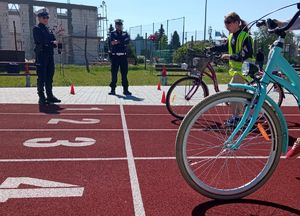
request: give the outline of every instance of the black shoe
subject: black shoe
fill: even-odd
[[[60,100],[54,96],[50,97],[48,97],[47,100],[48,103],[61,103],[61,100]]]
[[[130,91],[126,90],[125,91],[124,89],[123,94],[127,96],[131,96],[132,94]]]
[[[224,122],[225,126],[228,127],[236,127],[241,119],[241,117],[233,115],[234,116],[232,116],[227,120]]]
[[[107,94],[112,95],[116,95],[115,90],[112,90]]]
[[[41,105],[45,105],[48,104],[48,103],[45,97],[40,97],[38,102],[40,106]]]

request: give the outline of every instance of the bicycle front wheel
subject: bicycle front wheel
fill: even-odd
[[[196,104],[198,103],[206,97],[207,97],[209,93],[207,85],[200,79],[195,77],[184,77],[174,82],[167,93],[166,100],[166,106],[170,114],[177,118],[182,120],[190,109]]]
[[[278,118],[275,113],[269,105],[265,103],[260,111],[259,116],[254,126],[242,142],[239,148],[235,150],[228,147],[225,142],[232,133],[239,121],[245,109],[250,103],[252,95],[248,93],[240,91],[226,91],[208,97],[191,109],[181,125],[176,138],[176,158],[182,175],[191,187],[205,196],[215,199],[235,199],[243,197],[252,193],[264,184],[271,175],[279,162],[281,151],[281,135]],[[235,115],[236,124],[229,120],[233,112],[241,114],[239,116]],[[242,133],[246,126],[244,126],[233,139],[233,143]]]

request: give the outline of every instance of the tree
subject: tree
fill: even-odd
[[[109,33],[114,31],[114,28],[112,24],[110,24],[109,31]]]
[[[136,53],[134,47],[132,43],[129,43],[127,49],[127,54],[128,58],[130,58],[134,60],[134,61],[136,65],[137,59]]]
[[[141,37],[140,34],[137,34],[136,38],[134,39],[137,40],[143,40],[144,39],[142,35]]]
[[[114,28],[112,24],[110,24],[108,31],[108,36],[105,41],[104,46],[104,52],[107,53],[110,51],[110,45],[111,47],[110,42],[110,33],[114,31]]]
[[[186,43],[176,50],[173,56],[173,62],[176,63],[189,63],[190,65],[192,59],[187,59],[186,56],[187,58],[188,49],[191,47],[192,43],[190,42],[188,42]],[[195,52],[200,54],[201,53],[203,52],[203,48],[206,47],[210,47],[211,45],[210,43],[206,41],[207,42],[201,41],[197,41],[193,43],[193,50],[195,50]]]
[[[181,46],[180,41],[179,35],[177,31],[174,31],[173,36],[172,34],[172,38],[170,44],[170,49],[176,50]]]
[[[168,39],[166,35],[162,35],[159,41],[159,50],[164,50],[168,48]]]
[[[269,51],[269,46],[273,44],[273,43],[277,38],[278,37],[274,34],[269,34],[266,28],[261,28],[256,32],[254,32],[255,44],[255,50],[260,49],[258,48],[262,49],[263,52],[266,57]],[[287,60],[291,63],[293,63],[296,61],[296,57],[297,45],[295,39],[294,41],[294,36],[293,32],[287,32],[287,34],[285,38],[285,45],[289,45],[289,49],[288,52],[284,52],[284,55]]]
[[[163,27],[163,25],[162,23],[158,32],[159,33],[159,37],[158,39],[159,41],[164,34],[165,36],[165,31]]]

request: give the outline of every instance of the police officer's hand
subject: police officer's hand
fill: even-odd
[[[228,54],[223,54],[221,58],[225,60],[229,60],[230,59],[230,55]]]
[[[115,45],[121,43],[117,40],[115,40],[110,43],[113,45]]]
[[[54,40],[56,41],[52,41],[52,42],[54,45],[58,45],[58,41]]]

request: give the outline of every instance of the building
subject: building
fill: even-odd
[[[50,14],[49,27],[53,30],[56,35],[57,39],[63,43],[63,51],[62,55],[55,54],[57,64],[61,59],[68,64],[85,64],[85,41],[87,38],[87,55],[89,62],[95,62],[98,58],[98,45],[101,39],[97,33],[97,29],[99,29],[99,20],[97,7],[82,5],[68,4],[42,1],[28,0],[0,0],[0,49],[5,50],[24,50],[26,59],[34,59],[34,43],[32,33],[32,27],[37,24],[37,18],[34,12],[43,7],[49,8]],[[85,37],[86,33],[86,25],[87,27],[87,37]]]

